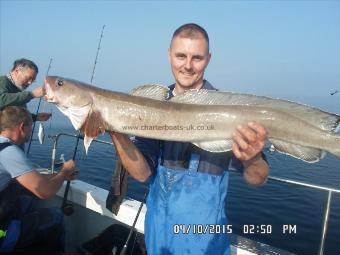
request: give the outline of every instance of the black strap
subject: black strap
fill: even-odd
[[[7,147],[13,144],[9,142],[3,142],[5,143],[0,143],[0,151],[1,151]]]
[[[10,192],[7,191],[12,189],[8,188],[12,185],[10,184],[5,190],[1,191],[0,194],[0,228],[2,229],[6,229],[4,225],[5,225],[5,223],[8,219],[8,214],[9,216],[10,212],[15,205],[14,204],[14,200],[9,196],[14,194],[10,191]],[[1,151],[11,145],[13,144],[9,142],[3,142],[5,143],[0,143],[0,151]]]

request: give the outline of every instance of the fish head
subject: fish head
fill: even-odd
[[[79,130],[85,122],[88,115],[91,110],[93,102],[91,94],[83,83],[77,81],[56,76],[46,76],[44,85],[46,93],[44,99],[48,102],[55,104],[59,110],[67,116],[76,130]]]
[[[88,93],[84,93],[84,90],[82,85],[80,82],[56,76],[47,76],[45,79],[45,87],[46,93],[45,98],[47,102],[53,103],[59,106],[66,107],[80,107],[85,106],[92,103],[92,99]]]
[[[76,130],[79,130],[84,133],[84,143],[86,154],[93,139],[97,136],[99,132],[104,132],[108,124],[103,119],[101,113],[98,109],[94,109],[94,102],[96,95],[95,91],[99,89],[89,85],[78,81],[56,76],[47,76],[45,79],[45,92],[46,90],[45,100],[56,105],[59,110],[68,117]]]

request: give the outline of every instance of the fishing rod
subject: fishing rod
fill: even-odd
[[[335,90],[335,91],[330,93],[330,95],[333,95],[337,93],[340,93],[340,90]]]
[[[26,153],[28,156],[30,149],[32,140],[34,132],[36,121],[34,121],[33,124],[31,135],[31,136],[28,146]],[[40,106],[42,99],[42,97],[39,98],[38,106],[36,112],[36,116],[38,115]],[[47,77],[48,75],[49,71],[51,67],[51,64],[53,59],[51,57],[49,63],[48,68],[46,74]]]
[[[67,199],[70,186],[71,181],[69,179],[66,184],[66,185],[62,202],[61,208],[64,214],[70,216],[68,215],[72,215],[74,211],[73,206],[71,203],[67,202]],[[81,134],[79,130],[78,132],[77,139],[76,141],[75,150],[74,150],[72,159],[75,160],[77,151],[77,149],[79,142]]]
[[[102,39],[105,26],[106,25],[103,25],[100,37],[98,46],[96,55],[95,59],[92,73],[90,81],[92,83],[94,76],[96,66],[98,57],[101,44]]]
[[[135,229],[136,224],[141,211],[144,203],[145,203],[148,192],[148,189],[146,188],[142,202],[140,204],[138,211],[134,220],[133,225],[132,225],[127,238],[123,247],[119,254],[120,255],[125,255],[127,251],[128,247],[128,244],[130,240]],[[136,232],[136,236],[137,238],[137,234]],[[131,253],[132,254],[133,250]]]
[[[68,202],[67,201],[68,192],[70,187],[70,180],[68,180],[66,186],[63,198],[63,200],[61,208],[64,214],[67,215],[72,215],[74,211],[72,204]],[[94,76],[96,66],[101,44],[102,39],[105,26],[106,25],[103,25],[101,33],[97,50],[95,59],[92,73],[90,82],[92,83]],[[81,134],[80,129],[78,132],[77,139],[73,154],[73,159],[74,161],[76,157],[76,153],[78,149],[79,139],[80,141]]]

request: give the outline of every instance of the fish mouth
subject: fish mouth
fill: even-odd
[[[55,97],[54,93],[55,94],[52,89],[51,86],[47,80],[45,78],[44,89],[45,87],[45,92],[46,92],[44,96],[45,101],[49,102],[50,103],[56,103]]]

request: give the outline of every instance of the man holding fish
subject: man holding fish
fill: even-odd
[[[111,131],[112,139],[124,166],[134,178],[140,181],[150,180],[150,190],[147,201],[147,210],[145,222],[145,234],[148,254],[180,254],[186,252],[194,254],[214,254],[217,250],[221,254],[229,254],[228,237],[223,233],[228,232],[225,205],[229,175],[226,170],[231,167],[243,170],[244,179],[251,185],[262,185],[268,176],[269,168],[261,152],[268,138],[277,151],[310,163],[319,161],[328,152],[340,158],[340,116],[309,106],[285,100],[253,95],[216,91],[209,82],[203,79],[205,69],[210,62],[209,43],[208,36],[204,29],[195,24],[186,24],[175,31],[168,54],[176,83],[168,87],[152,84],[137,87],[129,94],[107,90],[74,80],[56,76],[47,76],[45,80],[46,100],[56,105],[70,120],[73,126],[84,133],[84,144],[87,152],[92,140],[101,132]],[[214,229],[221,229],[223,234],[214,235]],[[132,142],[127,135],[136,136]]]
[[[147,201],[147,210],[145,222],[145,237],[148,254],[230,254],[229,242],[226,230],[220,234],[215,234],[208,231],[197,233],[197,227],[201,226],[205,229],[213,227],[224,229],[228,223],[225,208],[227,194],[229,174],[227,170],[230,166],[242,170],[245,180],[252,185],[260,185],[265,182],[269,172],[269,167],[263,157],[261,152],[267,140],[267,132],[263,126],[254,122],[250,122],[246,125],[239,125],[233,135],[232,153],[228,152],[215,153],[204,150],[188,142],[164,141],[135,137],[132,142],[127,135],[115,132],[110,133],[122,162],[127,171],[136,179],[143,182],[149,179],[150,189]],[[185,24],[177,29],[173,35],[168,55],[175,81],[169,91],[168,99],[175,97],[191,89],[201,89],[216,90],[208,81],[204,80],[204,72],[210,61],[209,40],[207,32],[201,27],[196,24]]]
[[[37,87],[31,91],[25,91],[35,80],[38,73],[38,68],[36,64],[32,61],[24,58],[16,60],[13,64],[13,69],[6,75],[0,77],[0,110],[4,109],[7,106],[20,106],[26,108],[26,104],[34,98],[41,98],[44,94],[44,86]],[[32,116],[33,120],[43,121],[47,121],[51,117],[51,113],[40,112],[37,116],[33,113]]]

